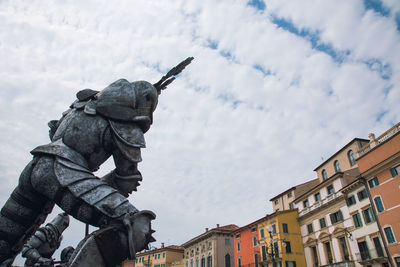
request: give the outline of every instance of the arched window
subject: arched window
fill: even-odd
[[[354,154],[354,153],[351,149],[348,153],[348,158],[351,166],[355,165],[356,161]]]
[[[328,178],[327,173],[325,169],[323,169],[322,172],[323,180],[329,179]]]
[[[336,172],[341,172],[341,170],[340,165],[338,160],[337,159],[334,163],[334,165]]]
[[[231,267],[230,258],[230,254],[226,254],[225,257],[225,267]]]
[[[201,267],[205,267],[205,260],[204,255],[201,260]]]
[[[207,258],[207,267],[211,267],[212,265],[212,257],[210,254]]]

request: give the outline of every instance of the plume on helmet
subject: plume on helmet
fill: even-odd
[[[195,57],[189,57],[183,61],[173,68],[164,76],[156,83],[152,85],[157,89],[158,94],[161,94],[161,90],[164,90],[169,84],[175,80],[175,77],[172,77],[177,75],[188,65],[189,65],[194,58]]]

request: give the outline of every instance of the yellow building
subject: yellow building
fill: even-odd
[[[291,210],[279,211],[266,216],[258,225],[258,233],[259,245],[261,249],[261,260],[260,264],[265,267],[306,267],[306,263],[298,220],[298,213],[297,209]]]
[[[177,261],[183,261],[183,254],[184,250],[183,247],[172,245],[164,247],[163,243],[161,247],[162,248],[158,248],[136,254],[136,261],[126,261],[123,263],[123,267],[173,267],[171,266],[177,267],[181,265],[176,265]]]

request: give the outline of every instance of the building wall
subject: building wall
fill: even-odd
[[[233,246],[234,256],[234,260],[235,261],[231,262],[236,264],[231,266],[237,266],[239,257],[241,260],[242,266],[250,265],[255,263],[254,254],[260,255],[260,248],[256,245],[255,247],[253,240],[254,236],[259,241],[258,233],[258,229],[257,224],[239,230],[241,231],[234,232],[233,237],[234,242]],[[238,243],[240,243],[240,251],[238,251]]]
[[[357,181],[353,187],[346,192],[345,197],[348,198],[354,196],[355,203],[350,205],[347,203],[351,219],[357,212],[363,226],[356,227],[353,219],[354,230],[352,232],[353,238],[358,242],[366,241],[368,249],[368,253],[372,259],[382,258],[378,254],[377,249],[374,243],[373,238],[378,238],[383,252],[383,257],[387,257],[379,230],[376,221],[370,223],[366,223],[363,215],[363,211],[366,207],[370,207],[371,205],[369,198],[365,198],[360,201],[356,193],[366,189],[364,185],[361,182]],[[366,263],[373,267],[377,267],[381,266],[380,261],[372,260]],[[363,262],[362,258],[360,253],[356,253],[356,260],[359,262]],[[384,259],[379,259],[381,261],[386,260]]]
[[[328,178],[335,174],[336,172],[335,168],[334,167],[334,163],[337,159],[338,160],[342,171],[348,170],[357,167],[357,161],[355,165],[351,166],[348,156],[348,152],[351,150],[353,151],[355,156],[357,156],[356,154],[362,146],[364,144],[368,143],[368,142],[357,139],[355,139],[355,140],[346,146],[345,148],[332,158],[328,160],[321,165],[316,168],[317,175],[321,182],[323,181],[322,170],[326,169]]]
[[[183,250],[181,251],[170,250],[166,248],[155,249],[155,250],[137,254],[136,257],[137,257],[135,261],[126,261],[123,263],[123,267],[152,267],[156,266],[161,267],[171,267],[171,262],[179,260],[183,258]]]
[[[231,266],[233,267],[234,254],[233,251],[233,241],[232,234],[217,233],[213,233],[211,236],[205,239],[199,240],[199,242],[196,242],[189,246],[185,247],[184,256],[185,254],[185,267],[191,267],[191,263],[193,262],[193,267],[196,267],[196,259],[199,263],[200,267],[202,258],[204,258],[207,267],[207,257],[210,256],[212,257],[212,267],[225,267],[225,255],[228,254],[231,256]],[[229,239],[229,244],[225,243],[225,239]]]
[[[397,257],[400,257],[400,184],[400,175],[392,175],[390,169],[399,165],[400,165],[400,136],[399,132],[371,149],[368,153],[364,154],[357,160],[359,165],[362,176],[368,181],[376,177],[379,183],[380,184],[370,189],[370,193],[373,200],[378,196],[381,198],[384,209],[382,212],[378,212],[375,202],[373,204],[377,213],[377,216],[383,231],[387,227],[391,228],[395,239],[395,243],[389,243],[386,235],[384,236],[390,254],[393,260]]]
[[[295,198],[295,194],[294,191],[296,190],[292,190],[290,191],[285,193],[275,199],[272,200],[273,210],[273,212],[287,210],[291,209],[290,208],[290,203],[292,203]]]
[[[278,242],[278,247],[280,259],[282,266],[285,266],[286,261],[295,261],[297,267],[306,267],[305,256],[304,251],[302,243],[299,225],[297,220],[298,216],[297,210],[288,210],[290,211],[278,212],[271,216],[267,216],[264,221],[259,222],[258,227],[258,236],[260,241],[260,245],[266,247],[269,252],[271,252],[271,241],[270,236],[267,230],[268,225],[275,225],[276,229],[276,234],[272,233],[273,243]],[[286,252],[286,248],[283,244],[283,242],[290,242],[291,252],[289,253]],[[272,266],[271,257],[267,256],[267,260],[263,265],[267,267],[266,263],[270,266]],[[288,228],[288,233],[283,233],[283,223],[287,224]],[[264,237],[261,236],[261,228],[264,232]],[[261,259],[262,261],[262,251],[260,251]]]

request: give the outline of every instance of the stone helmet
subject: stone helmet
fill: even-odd
[[[146,81],[136,81],[131,83],[124,79],[120,79],[110,85],[98,93],[96,96],[95,110],[102,115],[113,120],[131,122],[137,123],[144,133],[150,128],[153,121],[153,113],[158,103],[158,91],[152,84]]]

